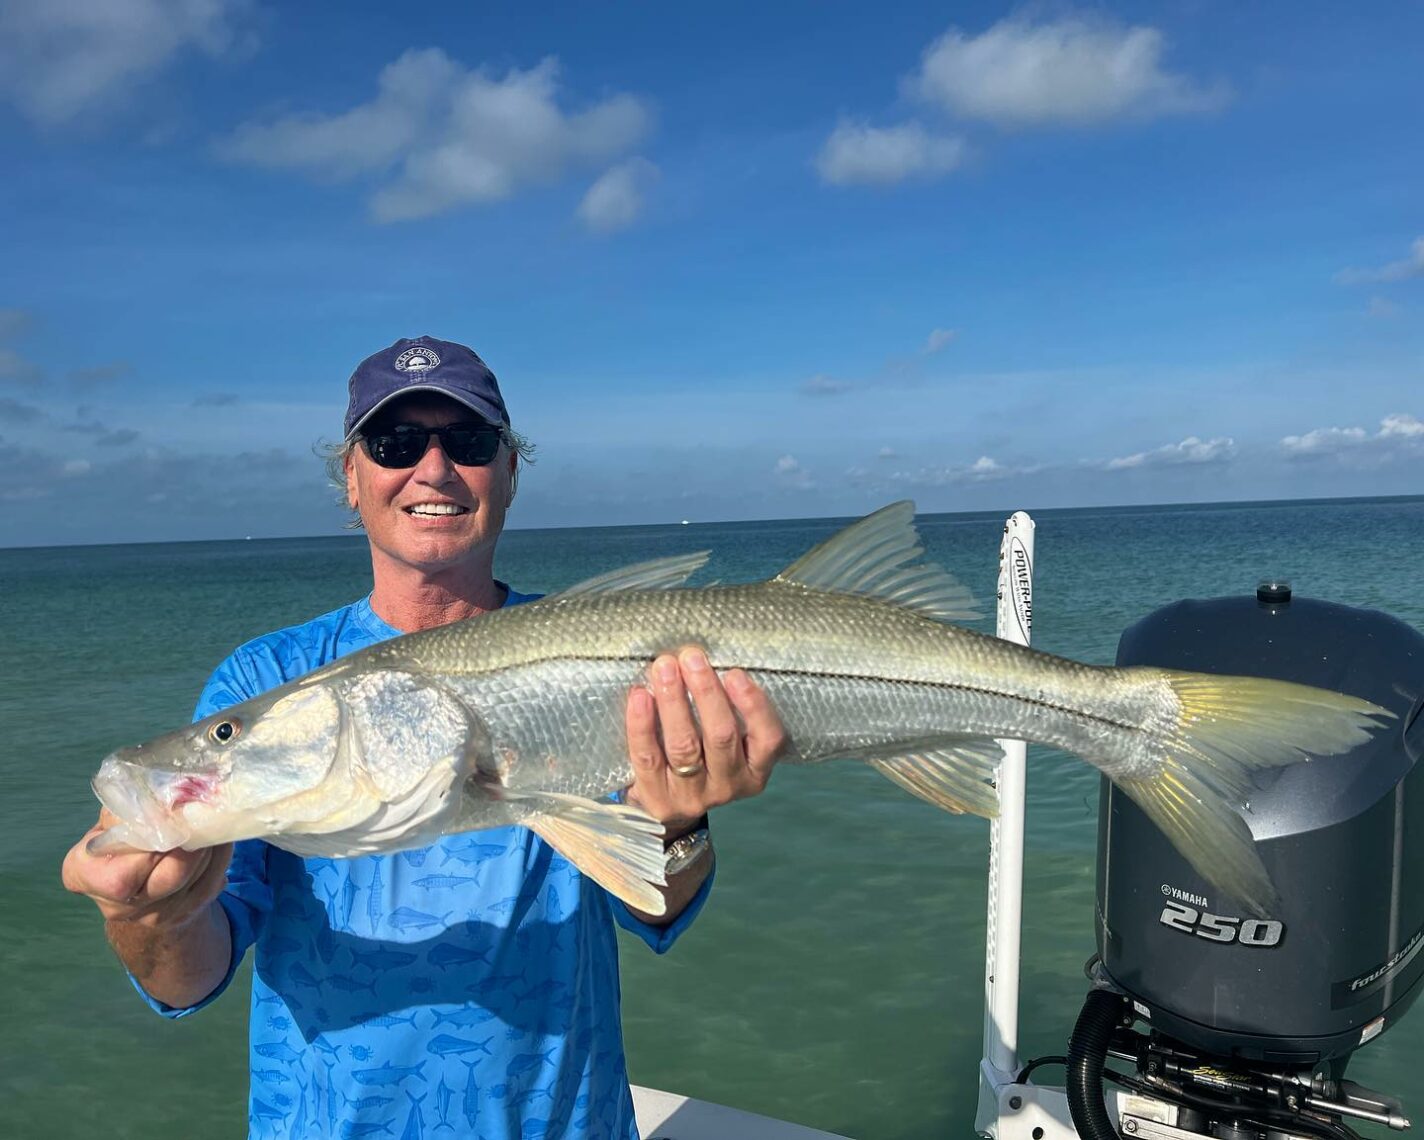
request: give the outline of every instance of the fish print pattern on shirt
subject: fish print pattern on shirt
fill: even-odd
[[[667,929],[645,926],[530,831],[511,827],[445,837],[425,849],[339,860],[300,857],[255,840],[238,843],[222,903],[231,920],[236,961],[250,945],[254,953],[249,1131],[251,1137],[468,1136],[489,1140],[537,1140],[541,1137],[633,1138],[636,1134],[621,1037],[615,920],[662,953],[694,917],[708,889]],[[196,715],[202,717],[395,633],[362,602],[247,644],[220,666],[204,693]],[[184,1016],[212,999],[177,1011],[149,1001],[166,1016]]]

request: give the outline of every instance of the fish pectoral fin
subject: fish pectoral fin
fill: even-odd
[[[998,816],[999,804],[995,780],[997,766],[1003,755],[1001,746],[991,738],[972,736],[937,736],[919,741],[899,742],[843,755],[847,758],[865,761],[882,774],[912,794],[944,810],[955,813],[969,813],[992,819]]]
[[[505,800],[525,803],[535,814],[521,821],[583,872],[628,905],[648,914],[660,915],[665,912],[665,900],[657,887],[666,884],[661,824],[638,808],[555,793],[530,794],[505,792]]]
[[[937,564],[920,560],[925,551],[913,526],[914,504],[906,500],[886,506],[849,526],[813,548],[770,581],[830,592],[848,593],[883,600],[941,621],[962,621],[981,617],[970,591]]]
[[[559,592],[558,597],[612,593],[636,589],[672,589],[680,586],[708,561],[710,551],[702,551],[689,554],[671,556],[623,567],[583,581]]]

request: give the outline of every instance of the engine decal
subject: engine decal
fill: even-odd
[[[1284,925],[1276,920],[1250,919],[1212,914],[1174,899],[1168,899],[1159,916],[1159,922],[1171,929],[1217,943],[1267,948],[1279,945],[1284,935]]]
[[[1391,981],[1415,960],[1424,944],[1424,927],[1420,927],[1395,954],[1372,970],[1348,980],[1336,982],[1332,985],[1332,1008],[1341,1008],[1364,1000]]]

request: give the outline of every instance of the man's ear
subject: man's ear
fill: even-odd
[[[349,507],[354,511],[359,511],[359,502],[356,490],[354,474],[354,461],[352,452],[348,452],[344,459],[343,467],[346,483],[346,497]]]

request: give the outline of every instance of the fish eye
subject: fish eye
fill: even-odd
[[[224,744],[228,743],[237,737],[241,730],[241,722],[234,719],[220,721],[212,726],[208,732],[209,739],[218,744]]]

